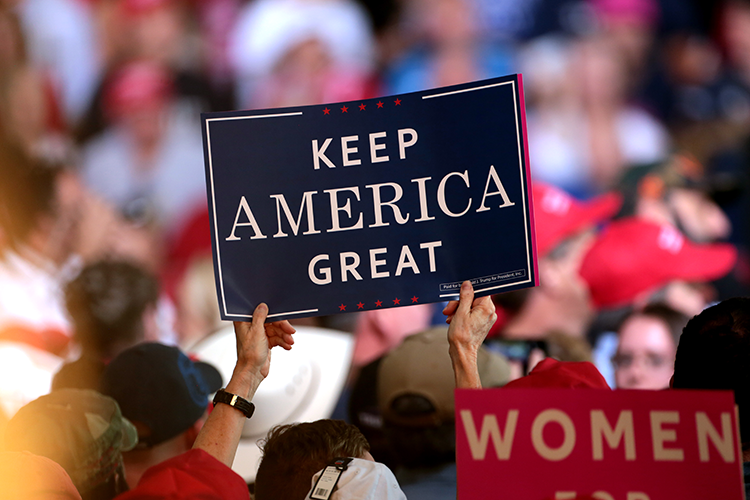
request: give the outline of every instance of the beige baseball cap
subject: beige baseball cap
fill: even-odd
[[[438,326],[408,337],[396,348],[384,357],[378,369],[378,404],[384,419],[393,424],[409,426],[435,426],[455,420],[454,388],[455,382],[447,337],[448,327]],[[478,368],[483,387],[499,387],[510,381],[510,369],[507,361],[503,356],[490,352],[482,347],[478,354]],[[394,402],[401,396],[414,395],[423,397],[430,402],[434,411],[423,413],[417,416],[400,414],[394,406]]]

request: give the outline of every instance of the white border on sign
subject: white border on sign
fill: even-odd
[[[303,112],[293,112],[263,115],[222,117],[206,119],[206,133],[211,191],[216,244],[217,267],[218,267],[221,298],[225,316],[252,318],[252,315],[232,313],[227,311],[220,251],[214,184],[210,132],[210,122],[250,119],[290,117],[303,115]],[[522,185],[521,191],[524,207],[526,204],[526,193],[527,189],[524,182],[523,158],[521,148],[521,139],[519,127],[518,108],[516,93],[515,81],[510,81],[435,94],[422,96],[422,100],[481,90],[507,85],[511,85],[513,89],[514,110],[517,139],[520,176]],[[527,270],[532,270],[531,264],[528,232],[529,226],[526,210],[523,210],[524,222],[526,229],[525,234],[527,254]],[[316,313],[319,309],[312,309],[277,313],[268,315],[269,318],[285,315],[298,315]],[[476,291],[484,291],[493,290],[530,282],[532,273],[528,272],[528,280],[479,289]],[[439,298],[458,297],[460,293],[440,294]]]
[[[524,207],[526,204],[526,187],[524,183],[523,161],[521,147],[521,140],[519,128],[518,109],[516,95],[515,81],[511,81],[487,85],[430,95],[422,96],[422,99],[428,99],[442,97],[473,91],[486,89],[510,84],[513,88],[513,92],[515,120],[517,137],[519,164],[519,168],[521,172],[520,178],[522,183],[522,194]],[[527,269],[531,270],[530,254],[528,232],[528,223],[526,211],[524,209],[524,223],[527,230],[524,232],[526,241],[527,255]],[[488,291],[513,286],[524,283],[531,282],[531,271],[528,275],[529,280],[510,283],[475,290],[479,291]],[[458,297],[460,293],[451,293],[449,294],[442,294],[438,296],[441,298],[454,297]]]
[[[294,112],[290,113],[232,117],[214,118],[206,119],[206,132],[211,189],[211,196],[212,200],[216,245],[217,267],[218,267],[221,297],[225,316],[231,316],[252,318],[252,315],[232,313],[231,315],[227,310],[223,279],[220,250],[217,215],[216,214],[216,199],[214,185],[213,170],[210,135],[210,122],[217,121],[225,121],[247,119],[270,118],[301,116],[303,112]],[[315,313],[320,309],[310,309],[308,310],[293,311],[271,314],[267,316],[269,318],[284,315],[297,315]]]

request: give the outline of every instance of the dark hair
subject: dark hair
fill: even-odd
[[[517,314],[524,306],[530,294],[530,288],[525,288],[527,289],[516,290],[499,294],[492,295],[492,300],[494,304],[503,308],[507,312],[511,314]]]
[[[359,458],[370,449],[368,442],[357,428],[340,420],[323,419],[310,423],[300,423],[277,426],[270,430],[262,445],[263,455],[255,480],[255,500],[303,500],[311,487],[311,481],[314,474],[322,469],[336,457],[352,457]]]
[[[33,229],[37,227],[41,216],[53,214],[56,197],[55,191],[57,175],[61,171],[57,168],[49,167],[37,161],[32,160],[19,149],[0,142],[0,227],[10,247],[16,248],[24,243]]]
[[[124,261],[104,260],[86,266],[77,277],[65,287],[65,300],[67,309],[73,321],[76,339],[85,351],[94,352],[102,356],[110,356],[116,353],[111,351],[119,343],[133,343],[143,336],[143,314],[147,307],[155,304],[158,298],[158,284],[156,279],[142,268]]]
[[[746,447],[750,442],[750,363],[750,298],[731,298],[704,310],[688,322],[682,333],[677,350],[673,382],[673,388],[733,390],[736,403],[739,407],[742,442]]]
[[[129,491],[129,487],[125,479],[125,472],[122,460],[108,478],[102,483],[88,490],[81,493],[81,500],[112,500],[122,493]]]
[[[643,316],[657,319],[663,322],[667,327],[675,346],[679,344],[681,334],[689,319],[686,315],[662,303],[656,303],[648,305],[640,310],[634,310],[627,315],[620,323],[617,329],[619,331],[625,323],[631,318],[637,316]]]

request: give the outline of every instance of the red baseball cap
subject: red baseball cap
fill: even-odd
[[[720,278],[730,271],[737,259],[737,251],[732,244],[715,244],[699,245],[690,241],[674,226],[667,224],[659,224],[642,219],[631,217],[612,222],[597,238],[582,262],[580,274],[588,284],[594,304],[601,308],[612,308],[627,305],[642,293],[659,288],[674,280],[682,280],[692,282],[702,282]]]
[[[507,383],[503,388],[571,388],[610,389],[605,379],[594,365],[589,362],[563,362],[548,357],[538,363],[528,375]]]
[[[610,219],[618,212],[622,204],[622,197],[619,193],[613,192],[607,193],[588,201],[584,202],[577,200],[564,191],[554,186],[539,182],[532,183],[536,231],[537,251],[539,256],[544,256],[565,239],[588,227]]]

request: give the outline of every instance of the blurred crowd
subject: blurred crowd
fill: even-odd
[[[156,343],[204,354],[228,380],[234,363],[234,337],[220,320],[214,284],[199,112],[306,105],[417,91],[516,73],[523,73],[541,286],[493,297],[498,318],[483,348],[503,360],[502,383],[526,375],[544,356],[566,361],[592,361],[612,388],[665,389],[669,384],[682,327],[709,305],[750,291],[750,180],[750,0],[0,0],[0,429],[23,406],[54,388],[95,389],[116,397],[109,372],[121,353]],[[311,356],[288,363],[288,378],[262,387],[281,408],[246,436],[263,436],[273,425],[329,417],[332,411],[358,426],[380,460],[395,468],[415,469],[403,428],[383,426],[388,413],[397,421],[420,413],[420,399],[402,401],[401,410],[382,410],[381,366],[405,338],[443,322],[440,305],[422,305],[296,321],[296,326],[342,330],[340,357],[325,369],[338,371],[316,413],[298,409],[310,404],[312,387],[322,383]],[[259,452],[254,453],[243,477],[252,483]],[[194,418],[180,447],[195,439]],[[222,384],[204,382],[204,398]],[[304,386],[294,398],[287,388]]]

